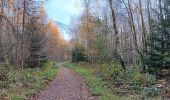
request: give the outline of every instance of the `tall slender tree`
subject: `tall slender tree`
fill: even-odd
[[[120,54],[118,50],[119,50],[120,46],[119,48],[120,44],[118,43],[120,43],[118,35],[119,34],[116,22],[116,16],[115,11],[113,7],[113,1],[111,0],[109,0],[109,6],[111,10],[112,16],[112,21],[114,30],[115,38],[115,43],[112,44],[115,44],[115,51],[114,52],[116,53],[114,53],[116,57],[120,62],[120,63],[123,68],[124,69],[125,69],[125,65],[123,59]]]

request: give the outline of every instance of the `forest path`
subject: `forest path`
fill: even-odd
[[[58,74],[56,78],[50,83],[49,82],[49,86],[43,91],[39,93],[41,94],[38,95],[36,100],[94,100],[94,98],[90,93],[87,88],[85,81],[78,73],[76,73],[70,69],[62,66],[60,64],[60,69]]]

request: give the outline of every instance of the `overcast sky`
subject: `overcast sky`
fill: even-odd
[[[57,22],[58,22],[62,23],[66,25],[70,25],[71,19],[71,17],[76,16],[74,17],[79,16],[77,15],[81,12],[80,3],[81,5],[80,1],[82,0],[48,0],[48,1],[45,6],[48,16],[49,19],[52,19],[56,21]],[[61,32],[65,39],[70,39],[70,35],[69,35],[68,31],[66,31],[60,27]]]
[[[70,21],[70,17],[78,15],[78,14],[80,11],[80,0],[50,0],[48,1],[50,2],[46,3],[46,7],[45,7],[47,11],[48,17],[54,19],[56,21],[60,22],[64,24],[69,25]]]

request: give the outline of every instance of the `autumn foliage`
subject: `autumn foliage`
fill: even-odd
[[[48,40],[47,44],[48,43],[47,47],[48,51],[49,58],[53,60],[59,61],[69,59],[69,45],[66,40],[62,37],[61,33],[57,25],[54,21],[55,20],[50,19],[52,20],[49,20],[46,28]]]

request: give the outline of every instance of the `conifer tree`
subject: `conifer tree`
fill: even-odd
[[[34,18],[32,18],[30,22],[28,27],[30,31],[31,30],[32,30],[31,33],[29,32],[28,31],[29,35],[29,39],[30,45],[29,50],[30,54],[28,59],[27,60],[27,65],[30,67],[41,67],[43,63],[44,64],[47,61],[46,52],[43,50],[46,42],[45,34],[41,33],[40,29],[39,28],[37,24],[36,26],[36,19]]]
[[[149,39],[148,45],[150,48],[150,49],[147,55],[149,55],[148,56],[145,62],[146,62],[146,65],[148,65],[149,70],[154,72],[159,70],[166,69],[170,68],[170,0],[164,0],[166,1],[159,0],[159,5],[160,10],[158,20],[159,21],[155,22],[154,27],[155,30],[150,34]]]

